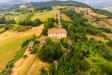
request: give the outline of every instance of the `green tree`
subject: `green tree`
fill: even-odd
[[[49,39],[47,39],[46,43],[41,49],[38,54],[38,56],[39,56],[41,60],[49,62],[54,62],[52,61],[57,60],[61,57],[62,53],[62,50],[60,42],[56,42],[52,41],[49,37]]]

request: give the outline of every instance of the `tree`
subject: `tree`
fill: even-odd
[[[43,35],[47,35],[47,32],[49,28],[53,27],[54,19],[53,18],[49,18],[44,25],[44,28],[42,32]]]
[[[48,38],[45,45],[42,47],[38,54],[39,58],[44,61],[49,62],[53,62],[54,60],[58,60],[61,56],[62,55],[62,51],[61,44],[59,42],[55,42],[53,41],[49,38]]]
[[[5,22],[5,17],[4,16],[0,16],[0,24],[4,24]]]
[[[42,22],[38,19],[35,19],[34,21],[29,18],[26,18],[21,20],[17,23],[20,25],[29,26],[37,26]]]
[[[33,22],[33,26],[37,26],[42,23],[41,22],[39,19],[35,19]]]

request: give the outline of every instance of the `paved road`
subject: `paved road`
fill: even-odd
[[[57,14],[58,20],[58,22],[59,28],[62,28],[61,21],[61,14],[60,9]]]

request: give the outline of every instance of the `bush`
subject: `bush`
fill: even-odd
[[[14,20],[8,20],[4,23],[9,24],[16,24],[16,21]]]
[[[67,48],[67,39],[63,38],[61,39],[60,40],[60,41],[63,46],[63,47]]]
[[[112,40],[111,40],[107,42],[107,45],[111,47],[112,47]]]
[[[18,27],[14,27],[14,31],[15,30],[19,32],[23,32],[32,28],[31,26],[16,26]]]
[[[82,71],[86,71],[90,69],[90,66],[88,62],[84,60],[80,62],[80,68]]]
[[[0,19],[0,24],[4,24],[5,22],[5,16],[1,16]]]
[[[17,23],[20,25],[29,26],[37,26],[41,24],[41,21],[39,19],[35,19],[34,21],[28,18],[21,20]]]
[[[37,26],[41,24],[41,21],[39,19],[35,19],[33,22],[33,26]]]

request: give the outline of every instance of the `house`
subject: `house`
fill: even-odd
[[[49,29],[48,32],[48,37],[55,39],[57,39],[66,38],[67,36],[67,31],[64,29],[58,29],[52,28],[54,29]]]

